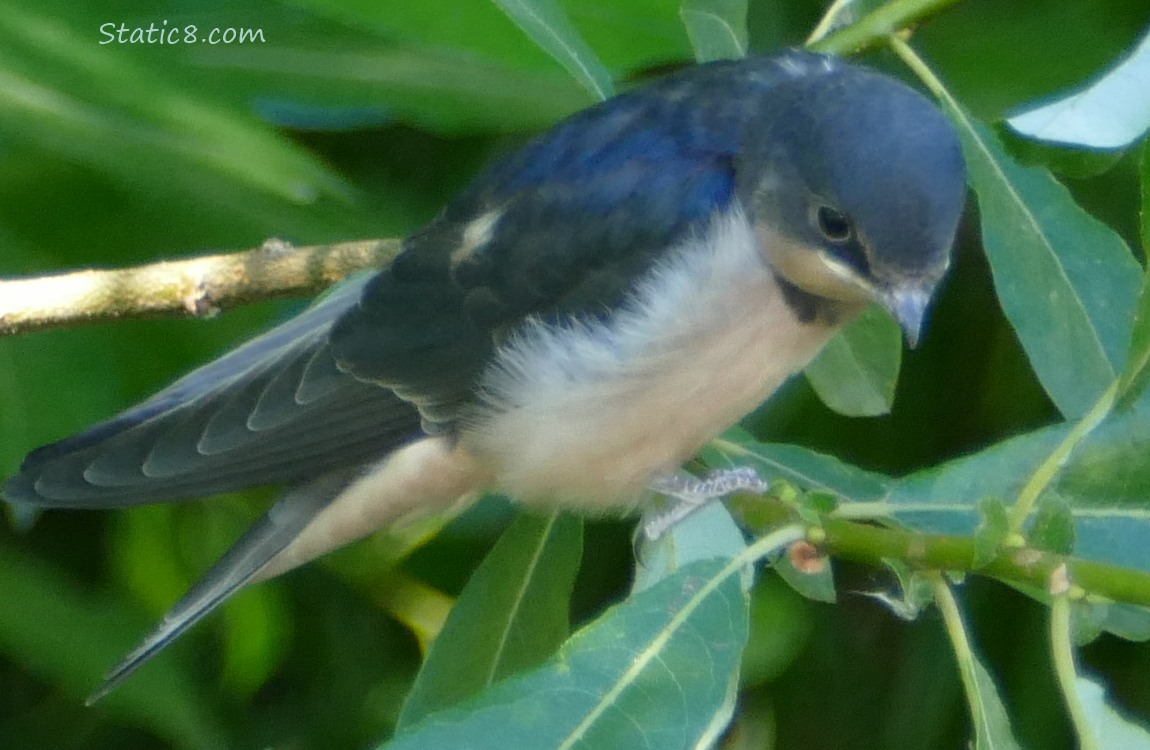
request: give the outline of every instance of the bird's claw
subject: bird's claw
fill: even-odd
[[[674,501],[671,505],[645,521],[643,527],[645,536],[651,540],[658,539],[681,520],[715,500],[728,496],[736,492],[766,492],[769,488],[769,483],[761,479],[755,471],[748,467],[738,467],[733,469],[715,470],[701,478],[682,473],[659,476],[651,482],[650,489]]]

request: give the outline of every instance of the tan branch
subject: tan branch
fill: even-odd
[[[210,317],[219,311],[254,301],[312,294],[357,271],[381,267],[390,262],[399,251],[400,240],[384,239],[295,248],[280,240],[268,240],[261,248],[230,254],[221,254],[115,270],[87,270],[45,277],[0,280],[0,335],[11,335],[52,328],[131,317],[181,316]]]

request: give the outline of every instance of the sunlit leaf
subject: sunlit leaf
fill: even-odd
[[[892,404],[901,362],[902,338],[900,329],[890,316],[872,307],[829,342],[804,371],[809,382],[822,401],[833,410],[848,416],[876,416],[888,413]]]
[[[1107,700],[1105,688],[1094,680],[1086,677],[1078,677],[1075,686],[1098,748],[1121,748],[1125,750],[1150,750],[1150,731],[1144,726],[1122,714]]]
[[[1117,149],[1128,145],[1142,136],[1150,127],[1150,98],[1145,95],[1150,89],[1150,32],[1147,33],[1131,53],[1084,88],[1049,103],[1030,108],[1009,118],[1007,122],[1018,132],[1038,139],[1102,149]]]

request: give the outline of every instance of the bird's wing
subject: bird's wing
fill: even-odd
[[[474,397],[477,381],[502,338],[528,319],[604,318],[626,302],[638,279],[667,253],[733,203],[745,136],[775,83],[795,73],[773,60],[702,66],[623,95],[573,117],[487,170],[432,223],[408,240],[404,253],[369,283],[359,304],[338,321],[332,333],[333,350],[340,366],[362,378],[384,384],[420,408],[426,430],[450,429]]]
[[[80,434],[32,452],[3,491],[11,502],[64,507],[111,507],[207,495],[262,484],[279,483],[296,484],[385,453],[420,432],[418,412],[391,392],[339,371],[327,338],[333,321],[358,300],[367,277],[349,280],[307,311],[194,372],[135,407]]]

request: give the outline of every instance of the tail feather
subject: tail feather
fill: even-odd
[[[174,606],[155,629],[107,675],[104,681],[86,701],[89,706],[104,697],[187,630],[213,611],[251,580],[280,552],[292,542],[303,530],[353,479],[354,471],[347,470],[329,474],[288,491],[275,505],[242,536],[237,542]]]

